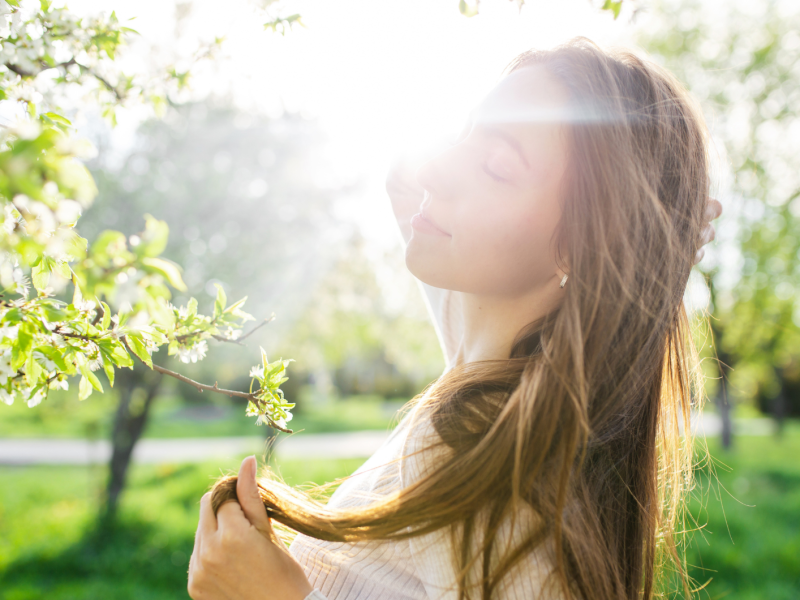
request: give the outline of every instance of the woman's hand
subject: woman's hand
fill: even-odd
[[[201,499],[200,516],[194,547],[189,566],[188,591],[193,600],[304,600],[313,590],[301,567],[275,533],[257,490],[256,481],[256,461],[254,455],[244,459],[238,475],[237,492],[239,502],[226,502],[219,508],[216,518],[211,508],[210,493],[206,493]]]
[[[697,251],[694,262],[694,264],[698,264],[705,254],[704,246],[710,242],[715,238],[715,229],[711,222],[722,214],[722,205],[718,200],[709,197],[706,204],[705,215],[707,224],[703,230],[701,238],[701,246]]]

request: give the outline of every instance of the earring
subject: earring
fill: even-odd
[[[568,274],[564,274],[563,278],[561,280],[560,284],[560,288],[564,288],[568,278]]]

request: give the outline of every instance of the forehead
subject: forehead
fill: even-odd
[[[490,92],[473,113],[473,119],[477,122],[496,124],[560,124],[571,120],[568,90],[542,65],[534,65],[515,70],[509,74]]]

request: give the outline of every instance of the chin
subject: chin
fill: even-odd
[[[408,242],[405,253],[405,262],[408,269],[415,277],[424,283],[437,288],[457,290],[459,286],[454,276],[456,270],[448,259],[446,251],[432,243],[426,243],[428,240],[418,239],[415,234]]]

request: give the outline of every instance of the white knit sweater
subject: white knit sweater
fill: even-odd
[[[304,600],[458,600],[458,591],[449,531],[441,530],[407,540],[348,543],[325,542],[298,533],[289,550],[302,566],[315,590]],[[417,407],[407,414],[382,446],[349,478],[342,483],[327,502],[329,507],[350,507],[364,505],[376,498],[407,486],[421,477],[450,450],[445,446],[429,450],[424,449],[440,439],[427,416]],[[517,564],[502,580],[494,596],[498,600],[554,599],[558,594],[544,591],[544,584],[552,565],[549,546],[542,546]],[[450,369],[453,354],[461,335],[459,314],[455,294],[423,285],[439,338]],[[509,543],[516,543],[537,521],[531,507],[523,506],[513,524],[507,518],[501,527],[495,547],[502,548]],[[480,559],[471,574],[471,581],[477,581],[481,568]],[[479,515],[474,543],[477,547],[483,515]]]

